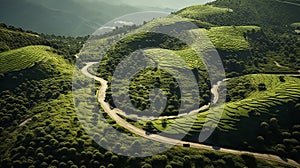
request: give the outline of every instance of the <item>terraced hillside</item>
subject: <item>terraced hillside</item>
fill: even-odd
[[[292,7],[288,4],[272,0],[265,1],[251,0],[234,1],[228,0],[218,0],[210,5],[200,5],[188,7],[173,14],[183,17],[171,16],[157,19],[140,26],[124,27],[103,36],[91,36],[91,41],[94,45],[85,45],[87,51],[77,55],[80,66],[75,69],[76,73],[88,62],[99,61],[99,54],[104,56],[99,65],[88,70],[108,81],[108,85],[112,85],[112,77],[120,64],[125,68],[124,73],[133,70],[144,60],[138,59],[122,64],[129,54],[142,49],[152,67],[142,70],[131,79],[127,78],[117,81],[117,88],[123,88],[124,82],[128,87],[131,103],[140,110],[147,110],[151,102],[163,102],[156,97],[161,94],[151,91],[158,86],[168,99],[163,115],[176,115],[182,101],[189,105],[185,110],[189,112],[192,108],[195,95],[189,91],[187,99],[182,98],[176,77],[183,79],[188,89],[194,83],[198,84],[200,106],[207,105],[211,100],[211,85],[220,80],[214,78],[209,80],[205,60],[210,56],[205,54],[206,50],[216,47],[222,60],[216,61],[224,64],[228,80],[219,86],[219,94],[225,94],[225,83],[228,89],[225,107],[220,122],[212,114],[209,125],[219,124],[213,134],[205,143],[210,144],[208,150],[179,147],[175,147],[164,153],[145,158],[127,157],[115,154],[99,146],[96,141],[107,145],[114,149],[119,149],[121,145],[127,144],[120,150],[139,149],[139,142],[127,140],[116,143],[110,142],[108,138],[117,138],[106,125],[111,126],[127,136],[137,137],[131,129],[118,125],[118,120],[113,120],[105,111],[98,107],[95,88],[99,89],[99,81],[94,85],[89,85],[84,76],[72,82],[73,63],[85,38],[59,37],[51,35],[42,35],[2,26],[0,30],[0,141],[0,167],[127,167],[153,167],[158,168],[175,167],[289,167],[278,163],[259,159],[249,154],[236,155],[217,152],[221,148],[235,149],[238,154],[240,150],[275,154],[284,160],[289,157],[300,162],[300,78],[284,75],[297,72],[300,66],[299,36],[293,30],[299,26],[291,23],[299,22],[298,7]],[[214,104],[209,109],[195,114],[178,116],[176,120],[169,117],[163,119],[136,121],[123,117],[127,121],[146,131],[141,131],[145,138],[155,136],[155,132],[163,131],[171,137],[180,133],[189,133],[183,140],[197,142],[199,135],[208,114],[221,111],[221,107]],[[114,104],[116,100],[112,100],[112,89],[108,88],[105,99],[108,110],[117,111]],[[82,127],[81,119],[94,130],[99,129],[105,132],[105,137],[98,133],[88,135]],[[189,71],[196,77],[196,82],[184,75],[172,75],[172,72]],[[186,35],[191,36],[192,43],[177,39]],[[88,89],[72,90],[72,86],[89,86]],[[81,102],[72,96],[71,91],[77,91]],[[157,109],[150,109],[151,115],[159,115]],[[212,43],[201,42],[207,37]],[[279,75],[266,74],[262,72],[275,72]],[[158,146],[165,146],[164,141],[159,141]],[[213,67],[211,71],[217,73],[218,67]],[[78,116],[74,105],[81,110]],[[171,71],[163,69],[175,66]],[[117,93],[122,97],[124,89]],[[194,123],[192,128],[188,128],[189,123]],[[101,116],[106,120],[103,125]],[[146,150],[156,149],[149,146]],[[48,46],[31,46],[41,44]],[[170,32],[170,36],[163,32]]]
[[[13,122],[19,122],[31,115],[30,109],[36,105],[36,103],[45,101],[56,98],[62,93],[66,92],[69,87],[70,90],[70,75],[72,72],[72,65],[61,56],[54,53],[54,49],[47,46],[29,46],[25,47],[0,53],[0,64],[1,68],[0,72],[1,90],[0,96],[2,100],[0,103],[2,107],[0,125],[6,127],[17,124]],[[61,87],[57,88],[60,83]]]
[[[219,27],[212,27],[211,29],[207,30],[203,30],[204,32],[209,38],[213,43],[217,49],[225,51],[240,51],[247,50],[251,49],[251,47],[245,36],[245,33],[251,31],[259,31],[260,29],[259,27],[255,26],[221,26]]]
[[[54,100],[40,104],[31,110],[37,114],[29,121],[25,125],[18,127],[13,131],[6,134],[6,140],[1,145],[0,151],[1,151],[0,162],[1,166],[27,167],[34,165],[36,167],[97,167],[152,167],[181,167],[191,164],[200,167],[204,165],[209,166],[220,167],[228,165],[234,167],[241,167],[255,165],[258,167],[288,167],[282,164],[253,158],[251,155],[235,155],[203,150],[180,147],[175,147],[163,153],[148,157],[140,158],[120,156],[113,153],[102,148],[93,141],[92,137],[86,134],[77,118],[76,113],[72,104],[72,94],[67,94]],[[108,143],[104,137],[100,137],[104,143]],[[121,128],[114,124],[118,130],[123,130]],[[117,148],[120,144],[113,144]],[[95,137],[99,136],[96,132]],[[132,145],[136,144],[132,141]],[[108,121],[113,124],[113,121]]]
[[[219,125],[220,129],[227,132],[231,130],[235,130],[237,129],[235,124],[240,121],[240,117],[248,117],[251,115],[260,115],[265,114],[272,115],[276,115],[276,113],[272,114],[273,112],[268,110],[277,106],[282,106],[286,104],[291,101],[298,101],[300,94],[299,90],[300,84],[299,85],[300,79],[293,77],[284,77],[285,82],[281,82],[278,75],[268,75],[259,74],[255,75],[249,75],[242,77],[237,78],[243,78],[251,80],[251,85],[255,87],[255,91],[251,92],[248,97],[238,101],[226,103],[223,115],[221,121]],[[196,124],[194,130],[195,131],[202,127],[196,127],[203,125],[203,120],[208,112],[202,112],[198,114],[198,117],[194,116],[190,116],[193,119],[197,118]],[[260,84],[264,84],[267,90],[263,91],[259,91]],[[187,118],[182,118],[183,122],[182,121],[182,125]],[[162,128],[159,125],[157,124],[158,128]],[[229,82],[232,80],[236,79],[230,79]],[[185,128],[179,126],[179,128]],[[172,120],[169,121],[172,122]],[[156,123],[156,121],[153,122]]]
[[[194,19],[199,20],[204,19],[208,17],[210,17],[214,15],[219,15],[224,14],[228,12],[233,12],[233,10],[228,8],[221,8],[210,5],[196,5],[194,6],[188,7],[177,12],[176,11],[176,15],[178,15],[182,17]]]
[[[50,47],[46,46],[28,46],[25,47],[0,53],[0,62],[1,68],[0,72],[1,76],[1,81],[2,85],[1,90],[15,87],[23,82],[27,80],[36,80],[48,78],[48,77],[71,73],[71,68],[70,70],[71,65],[65,60],[60,56],[54,53],[54,49]]]
[[[154,61],[152,64],[156,64],[162,67],[174,67],[176,64],[178,69],[189,70],[196,74],[199,83],[201,83],[200,87],[201,93],[205,93],[206,97],[202,98],[200,104],[207,104],[210,98],[207,93],[209,85],[209,81],[204,78],[207,78],[206,69],[203,62],[193,49],[179,40],[175,38],[159,32],[171,29],[176,31],[184,31],[180,28],[188,29],[197,28],[194,24],[191,28],[189,20],[176,17],[172,17],[168,18],[162,18],[148,23],[133,31],[131,36],[131,31],[127,36],[117,43],[106,53],[101,61],[98,75],[110,80],[113,73],[118,64],[130,53],[136,50],[149,47],[154,49],[146,49],[145,54]],[[147,101],[149,94],[153,87],[154,86],[162,85],[162,81],[174,81],[175,79],[167,77],[169,75],[161,75],[164,71],[152,69],[142,73],[145,73],[140,75],[139,80],[135,80],[131,88],[134,101],[134,105],[142,109],[148,108]],[[175,102],[179,102],[178,96],[173,96],[179,92],[168,91],[169,98]],[[114,108],[115,105],[111,97],[112,94],[110,90],[107,94],[107,99]],[[177,109],[178,103],[175,103],[174,112],[167,110],[167,114],[178,113]],[[177,55],[181,58],[176,59],[173,57],[163,57],[171,53]],[[179,60],[184,60],[187,65],[186,68],[180,66],[182,61]],[[131,65],[126,65],[126,67],[133,67],[139,63],[136,62]],[[167,104],[174,106],[170,100]],[[207,48],[202,48],[198,50],[204,51]],[[166,82],[167,86],[168,89],[170,82]],[[205,45],[210,48],[211,43]],[[194,44],[196,44],[198,41],[194,39]],[[193,32],[189,32],[193,38]],[[81,55],[86,56],[85,51]],[[121,91],[117,94],[124,94]],[[167,45],[172,41],[172,45]],[[174,88],[179,88],[175,84]],[[145,88],[143,89],[133,89],[135,88]],[[96,43],[94,39],[91,41]],[[148,31],[155,31],[153,32],[146,32]],[[92,52],[94,50],[89,48]],[[164,76],[165,79],[161,79]],[[169,93],[172,93],[172,97]],[[152,81],[148,79],[153,79]],[[141,32],[143,33],[136,33]]]
[[[293,127],[297,127],[298,122],[296,118],[299,118],[298,104],[300,97],[300,79],[298,78],[288,76],[272,75],[257,74],[255,75],[250,75],[234,78],[227,81],[230,83],[235,83],[235,80],[250,81],[250,83],[239,83],[239,85],[244,85],[248,88],[253,87],[254,89],[244,99],[226,103],[222,117],[214,134],[207,142],[208,143],[218,144],[222,146],[228,146],[233,147],[232,144],[238,144],[245,146],[244,142],[247,141],[246,148],[250,147],[251,151],[253,147],[260,147],[260,149],[254,148],[259,151],[264,149],[271,152],[286,156],[294,157],[299,155],[299,153],[293,153],[292,149],[298,145],[300,140],[297,134],[288,138],[296,140],[294,144],[287,145],[283,154],[277,151],[275,147],[276,145],[281,143],[285,139],[284,137],[276,139],[277,141],[263,143],[259,146],[256,137],[261,136],[261,123],[266,122],[272,125],[273,122],[278,122],[277,131],[281,132],[290,132],[291,135],[293,131],[297,131]],[[171,119],[155,120],[151,121],[154,127],[160,131],[164,131],[170,134],[170,135],[180,133],[184,131],[187,131],[191,128],[185,127],[186,123],[194,122],[194,124],[186,138],[189,140],[196,141],[199,133],[206,119],[207,114],[220,110],[217,106],[209,111],[200,112],[198,115],[192,115],[175,120],[176,119]],[[136,124],[138,126],[142,126],[146,129],[149,121],[143,121]],[[268,139],[274,135],[269,135],[264,138]],[[170,125],[171,126],[176,129],[168,130]],[[243,94],[242,90],[238,90],[239,94]],[[237,136],[241,137],[239,139],[233,138]]]
[[[39,64],[43,64],[46,66],[45,69],[51,68],[52,70],[59,71],[63,72],[65,68],[61,66],[63,65],[60,62],[64,60],[59,56],[53,53],[53,49],[47,46],[27,46],[29,47],[25,47],[18,49],[0,53],[0,62],[1,68],[0,73],[4,74],[7,73],[24,70],[25,69],[30,68],[34,66]],[[51,64],[56,67],[50,67]]]

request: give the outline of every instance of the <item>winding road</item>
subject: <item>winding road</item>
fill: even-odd
[[[197,143],[193,143],[169,138],[154,134],[146,135],[144,130],[138,128],[132,125],[125,120],[121,118],[118,114],[120,111],[119,109],[111,109],[109,104],[103,100],[105,100],[106,91],[108,87],[107,82],[107,81],[103,79],[93,75],[88,72],[88,68],[93,65],[99,63],[97,62],[90,62],[86,64],[87,65],[81,69],[82,73],[88,77],[100,82],[101,83],[101,87],[98,92],[98,101],[103,109],[112,119],[116,121],[116,123],[125,128],[131,132],[142,137],[163,143],[180,146],[182,146],[185,144],[189,144],[191,148],[202,149],[221,152],[225,153],[238,154],[251,154],[256,158],[264,159],[281,163],[295,167],[300,167],[300,164],[293,160],[289,159],[283,159],[275,155],[268,154],[264,154],[252,152],[236,150],[223,148],[217,149],[213,148],[215,147],[210,145],[205,145]]]

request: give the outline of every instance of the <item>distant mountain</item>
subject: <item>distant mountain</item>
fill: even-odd
[[[53,0],[49,1],[45,0],[0,0],[0,22],[5,22],[5,23],[42,33],[64,35],[80,36],[89,34],[93,32],[103,24],[115,18],[125,14],[140,11],[145,9],[129,6],[124,4],[120,5],[115,5],[97,1],[87,1],[63,0],[65,1]]]

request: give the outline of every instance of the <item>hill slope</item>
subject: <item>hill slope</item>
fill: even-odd
[[[1,5],[0,8],[0,22],[5,22],[5,23],[31,30],[41,33],[74,36],[84,36],[92,33],[102,25],[113,19],[129,13],[143,11],[143,7],[135,7],[124,4],[112,4],[102,1],[86,1],[66,0],[62,1],[56,0],[47,1],[47,0],[42,1],[32,0],[0,0]],[[151,10],[163,10],[158,7]]]
[[[31,80],[39,80],[57,76],[62,75],[69,74],[72,72],[71,65],[62,57],[52,52],[56,51],[50,47],[46,46],[28,46],[25,47],[0,53],[0,64],[1,68],[0,72],[1,76],[0,75],[1,86],[0,90],[11,89],[26,81]]]
[[[273,0],[264,0],[266,1],[258,0],[243,0],[239,1],[219,0],[214,1],[205,5],[197,5],[183,9],[175,13],[183,17],[190,18],[205,21],[213,24],[220,25],[250,25],[269,26],[271,25],[277,27],[277,26],[281,27],[284,26],[289,25],[300,20],[299,12],[300,6],[293,4],[285,3],[289,1]]]
[[[4,74],[23,70],[29,68],[30,68],[36,65],[43,66],[43,70],[44,69],[49,72],[51,71],[52,73],[56,71],[56,72],[63,73],[68,70],[63,66],[66,66],[62,63],[65,62],[61,56],[59,56],[53,53],[53,49],[47,46],[29,46],[9,51],[0,53],[0,64],[1,68],[0,73]]]
[[[63,54],[76,51],[76,47],[67,47],[74,45],[79,46],[81,42],[48,36],[48,41],[55,49],[44,46],[30,46],[0,53],[0,66],[2,71],[0,93],[0,156],[0,167],[138,167],[277,167],[287,167],[287,166],[256,159],[251,155],[240,155],[222,154],[217,151],[219,147],[225,146],[250,151],[254,150],[264,153],[273,153],[283,157],[299,158],[300,127],[299,120],[300,79],[287,76],[261,74],[241,76],[234,75],[227,83],[229,91],[224,113],[218,127],[211,138],[206,142],[217,145],[215,152],[176,147],[164,153],[145,158],[140,158],[119,156],[99,146],[93,139],[109,144],[114,148],[120,148],[121,144],[108,142],[106,136],[113,136],[103,125],[99,124],[99,115],[106,116],[106,122],[119,131],[130,136],[134,136],[106,115],[104,111],[100,110],[90,116],[84,112],[82,117],[88,117],[87,123],[108,132],[105,137],[96,133],[91,136],[87,135],[81,126],[73,104],[90,111],[94,109],[89,100],[96,101],[96,97],[87,93],[94,93],[93,88],[99,84],[94,85],[87,89],[78,90],[84,102],[73,101],[72,90],[72,78],[73,66],[60,55],[54,53],[59,51]],[[240,9],[236,6],[229,4],[229,0],[224,0],[219,2],[232,7],[233,11],[210,7],[211,11],[197,12],[197,8],[189,8],[194,19],[189,18],[185,21],[190,21],[205,24],[205,29],[196,28],[188,31],[194,34],[204,32],[208,35],[219,50],[226,67],[232,68],[239,73],[247,69],[236,65],[244,65],[247,56],[252,56],[271,66],[270,61],[275,53],[279,59],[294,58],[285,53],[298,55],[299,47],[296,36],[286,31],[287,35],[280,32],[275,32],[278,39],[265,35],[265,26],[276,23],[269,22],[260,28],[248,24],[261,23],[262,19],[253,23],[251,12],[256,9],[252,5],[249,11],[245,5]],[[207,83],[207,72],[199,72],[205,69],[203,64],[187,46],[180,41],[161,34],[142,33],[124,39],[109,50],[100,69],[96,67],[101,76],[108,79],[112,76],[115,66],[122,61],[127,54],[140,48],[140,44],[145,45],[144,40],[152,48],[145,51],[146,55],[154,59],[160,59],[171,52],[179,54],[188,64],[193,73],[198,74],[199,82],[203,90],[201,96],[209,101],[210,87]],[[131,93],[132,97],[143,101],[143,105],[147,106],[148,96],[152,86],[162,86],[168,88],[169,81],[160,79],[165,76],[174,83],[173,87],[177,86],[170,74],[165,75],[161,70],[154,68],[145,70],[145,76],[141,75],[131,81]],[[185,123],[196,120],[186,139],[196,141],[208,113],[204,111],[194,115],[181,117],[173,130],[169,130],[170,135],[178,133],[187,128]],[[147,24],[142,27],[148,30],[163,26],[167,27],[179,22],[161,19],[161,24]],[[166,129],[173,119],[149,121],[159,130]],[[179,63],[174,59],[161,60],[163,66],[168,66]],[[109,37],[105,39],[98,39],[97,45],[110,43],[115,40]],[[170,104],[179,104],[180,98],[179,93],[172,93],[176,100]],[[133,142],[123,149],[136,148],[137,142]],[[134,123],[139,127],[147,127],[147,122]],[[76,80],[77,84],[88,85],[82,80]],[[242,0],[237,3],[246,4],[251,2],[247,0]],[[296,58],[287,61],[287,67],[291,61],[297,63]],[[183,12],[185,17],[189,17],[189,12]],[[33,33],[21,33],[24,37]],[[13,35],[20,31],[10,31]],[[169,107],[170,112],[177,111]],[[136,105],[142,105],[136,100]],[[263,4],[270,1],[258,2]],[[53,45],[64,43],[64,45]]]
[[[12,49],[14,49],[26,46],[31,45],[41,44],[43,42],[42,37],[41,39],[39,35],[32,33],[34,32],[26,32],[19,28],[15,28],[11,26],[8,26],[2,23],[0,23],[0,52],[6,51]]]

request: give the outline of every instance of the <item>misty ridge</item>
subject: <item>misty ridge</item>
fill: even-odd
[[[111,20],[126,14],[144,11],[158,11],[171,12],[190,5],[208,2],[206,0],[180,1],[176,0],[176,3],[172,0],[163,1],[163,2],[157,0],[153,1],[144,1],[132,0],[128,1],[122,0],[107,1],[101,0],[86,0],[82,1],[76,0],[65,0],[63,1],[57,0],[1,0],[0,13],[0,21],[9,24],[31,30],[41,33],[71,36],[84,36],[92,33],[104,24]]]

